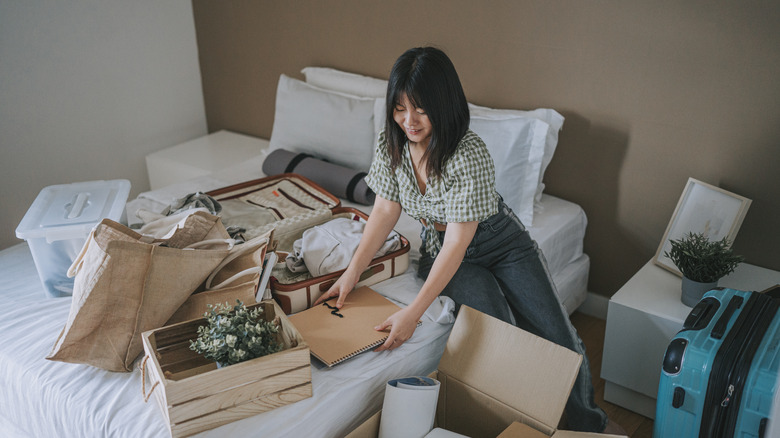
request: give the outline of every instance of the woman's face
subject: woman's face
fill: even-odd
[[[412,105],[407,96],[403,94],[394,109],[393,114],[394,121],[404,130],[411,145],[420,145],[426,148],[430,141],[432,133],[432,125],[427,115],[421,108],[417,108]]]

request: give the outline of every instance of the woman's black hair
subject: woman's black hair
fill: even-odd
[[[423,110],[427,115],[432,126],[431,139],[423,156],[427,161],[427,175],[441,177],[446,162],[453,154],[458,144],[468,130],[470,118],[468,106],[462,86],[454,66],[451,61],[443,51],[432,47],[420,47],[408,50],[397,59],[391,71],[387,87],[385,132],[387,140],[391,166],[394,170],[400,163],[403,155],[404,146],[408,139],[403,129],[394,121],[393,114],[403,95],[407,96],[411,104]]]

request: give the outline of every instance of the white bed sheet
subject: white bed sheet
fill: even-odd
[[[21,243],[0,252],[0,267],[6,279],[0,287],[0,301],[6,313],[0,321],[0,411],[0,428],[2,434],[11,433],[32,437],[169,437],[164,417],[153,396],[144,404],[141,389],[141,371],[135,367],[132,373],[109,372],[89,366],[44,360],[67,318],[71,300],[67,298],[45,298],[28,246]],[[206,437],[243,436],[247,437],[342,436],[381,407],[383,385],[390,379],[411,375],[425,375],[435,370],[445,345],[452,323],[437,323],[426,317],[411,339],[395,350],[379,353],[367,352],[330,369],[312,361],[313,397],[196,435]],[[374,287],[378,292],[391,295],[397,290],[409,295],[419,289],[419,282],[412,270]]]
[[[114,373],[87,366],[48,361],[43,358],[48,354],[68,316],[70,298],[45,298],[27,243],[22,243],[0,252],[0,303],[5,311],[0,326],[0,430],[13,436],[134,437],[169,437],[165,420],[153,396],[145,404],[141,392],[141,373],[137,368],[131,373]],[[452,325],[451,301],[441,297],[428,311],[414,337],[395,351],[378,353],[368,352],[330,369],[312,361],[313,397],[196,435],[204,437],[240,436],[286,437],[293,436],[343,436],[381,407],[384,385],[390,379],[410,375],[425,375],[436,369]],[[545,253],[552,276],[569,314],[585,299],[589,258],[581,252],[586,220],[580,206],[545,194],[542,208],[529,231]],[[128,205],[128,210],[145,206],[155,208],[196,190],[209,190],[261,177],[262,156],[225,171],[159,191],[146,193]],[[419,224],[404,214],[396,229],[411,241],[410,269],[404,274],[373,286],[376,290],[403,305],[412,300],[423,283],[415,274],[419,255]],[[371,208],[343,202],[367,212]]]

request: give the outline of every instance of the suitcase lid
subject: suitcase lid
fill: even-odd
[[[249,181],[214,190],[206,193],[219,201],[239,198],[252,197],[256,202],[265,199],[272,203],[278,200],[287,200],[305,209],[315,210],[326,209],[332,209],[340,206],[340,199],[335,196],[316,183],[301,175],[290,173],[286,173]]]
[[[251,238],[262,234],[272,229],[299,226],[306,223],[321,221],[332,216],[334,210],[340,206],[340,199],[326,190],[316,183],[298,174],[286,173],[249,181],[214,190],[206,193],[225,206],[230,202],[236,201],[240,204],[246,204],[255,207],[273,217],[273,222],[267,222],[258,226],[248,224],[246,237]]]

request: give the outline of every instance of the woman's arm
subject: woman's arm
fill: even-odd
[[[358,282],[361,274],[368,266],[397,223],[401,213],[401,204],[377,196],[371,213],[367,221],[364,231],[357,249],[345,271],[328,291],[322,294],[313,305],[318,305],[330,297],[338,296],[336,307],[341,308],[347,296]]]
[[[467,248],[476,233],[478,222],[448,223],[446,233],[442,247],[434,262],[427,279],[415,299],[405,308],[392,315],[375,329],[382,330],[391,327],[389,336],[385,343],[374,351],[379,351],[396,348],[411,337],[415,330],[418,322],[426,310],[439,295],[455,274],[463,259]]]

